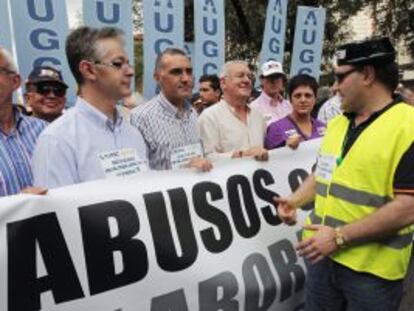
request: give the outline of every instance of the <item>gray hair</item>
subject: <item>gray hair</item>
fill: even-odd
[[[93,61],[98,59],[104,47],[99,44],[102,39],[117,39],[124,43],[123,37],[124,33],[121,29],[114,27],[93,28],[93,27],[84,26],[76,29],[70,33],[66,40],[66,55],[72,73],[78,83],[83,84],[84,80],[79,68],[80,61],[87,60]]]
[[[11,52],[2,47],[0,47],[0,54],[5,58],[6,62],[6,69],[7,69],[15,73],[17,73],[17,67],[14,61],[14,60],[13,56]]]
[[[220,71],[219,78],[221,79],[229,75],[230,66],[231,68],[233,65],[240,64],[244,65],[248,67],[248,63],[246,61],[240,60],[230,60],[232,61],[227,61],[222,67]]]
[[[165,55],[181,55],[187,57],[189,56],[182,50],[177,48],[168,48],[156,56],[158,57],[156,58],[154,71],[156,71],[162,68],[162,60]]]

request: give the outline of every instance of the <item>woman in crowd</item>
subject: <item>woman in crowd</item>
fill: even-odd
[[[311,113],[316,101],[316,96],[318,84],[315,78],[305,74],[301,74],[293,77],[289,82],[288,87],[289,97],[293,110],[291,114],[269,125],[265,139],[265,148],[272,149],[285,146],[296,149],[301,141],[317,138],[323,136],[326,127],[325,124],[311,117]]]

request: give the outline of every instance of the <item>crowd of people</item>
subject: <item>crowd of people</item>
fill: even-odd
[[[69,66],[78,86],[76,105],[65,109],[67,86],[58,70],[49,66],[35,67],[24,83],[25,107],[13,104],[13,94],[21,85],[21,78],[10,53],[0,46],[0,196],[25,192],[44,194],[48,189],[98,179],[135,174],[143,171],[189,168],[205,172],[212,170],[219,159],[249,157],[266,162],[269,150],[286,146],[295,150],[302,141],[324,136],[315,171],[296,192],[285,198],[275,198],[278,214],[285,223],[292,224],[296,222],[296,210],[308,202],[315,200],[315,208],[307,220],[303,239],[297,248],[310,266],[306,291],[306,310],[396,310],[402,294],[402,281],[406,273],[411,250],[414,215],[414,114],[413,89],[398,86],[398,67],[395,61],[395,51],[387,37],[339,46],[336,54],[335,83],[332,87],[332,95],[325,103],[317,105],[319,87],[315,78],[306,74],[299,74],[288,79],[280,63],[273,60],[266,61],[260,68],[261,93],[257,98],[252,98],[254,76],[245,60],[226,61],[219,74],[202,76],[199,80],[199,94],[193,95],[193,77],[191,61],[182,50],[170,47],[157,56],[153,75],[161,92],[144,103],[127,105],[133,109],[126,111],[118,104],[131,96],[131,83],[134,72],[124,47],[123,33],[119,29],[82,27],[72,30],[66,41],[66,54]],[[115,159],[117,163],[128,163],[128,172],[107,159]]]

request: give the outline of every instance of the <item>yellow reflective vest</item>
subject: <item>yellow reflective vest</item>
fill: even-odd
[[[414,141],[414,108],[404,103],[397,103],[384,112],[367,127],[360,135],[342,161],[338,161],[341,155],[344,141],[350,121],[343,115],[337,117],[330,122],[320,150],[317,168],[315,173],[317,185],[315,204],[315,208],[305,222],[309,224],[324,224],[332,227],[336,227],[355,222],[371,214],[394,198],[393,185],[394,175],[401,158]],[[395,280],[402,279],[406,273],[411,252],[412,240],[412,226],[402,229],[392,236],[380,240],[353,245],[336,252],[330,257],[335,261],[355,271],[370,273],[387,280]],[[304,230],[304,238],[311,236],[313,232]]]

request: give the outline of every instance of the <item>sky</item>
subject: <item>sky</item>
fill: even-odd
[[[67,8],[69,23],[69,27],[71,27],[75,26],[76,22],[76,16],[77,12],[81,10],[82,6],[82,0],[66,0]]]

